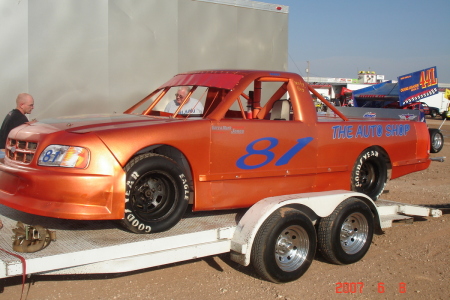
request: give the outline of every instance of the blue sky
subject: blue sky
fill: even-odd
[[[310,62],[310,76],[356,78],[358,70],[374,71],[378,74],[385,75],[385,79],[397,79],[398,76],[431,67],[436,66],[439,82],[450,83],[450,0],[380,0],[376,1],[362,0],[358,1],[342,0],[259,0],[265,2],[289,6],[289,70],[306,76],[307,61]]]

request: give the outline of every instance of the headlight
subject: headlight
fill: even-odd
[[[38,165],[43,166],[54,166],[74,168],[84,168],[88,165],[89,159],[89,152],[86,148],[70,146],[58,145],[49,145],[40,155],[38,161]]]

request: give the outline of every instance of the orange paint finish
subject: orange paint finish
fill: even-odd
[[[16,128],[10,133],[4,162],[0,163],[0,203],[28,213],[59,218],[92,220],[124,218],[126,191],[126,167],[134,158],[146,153],[161,155],[176,163],[186,174],[194,210],[209,210],[248,207],[265,197],[297,193],[345,189],[350,190],[352,171],[359,155],[369,148],[382,158],[392,173],[392,178],[428,168],[429,162],[429,137],[425,123],[399,120],[374,120],[330,118],[318,117],[308,86],[299,75],[285,72],[259,71],[219,70],[193,72],[177,75],[123,114],[113,115],[92,115],[81,117],[69,117],[47,120]],[[205,107],[202,115],[190,115],[174,114],[164,111],[180,86],[188,86],[196,99]],[[85,169],[59,166],[66,145],[88,149],[89,163]],[[284,98],[286,89],[289,93],[290,101],[286,119],[271,120],[274,102]]]

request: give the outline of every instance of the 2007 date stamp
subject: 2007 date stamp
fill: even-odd
[[[343,293],[344,294],[354,294],[358,293],[362,294],[364,290],[364,283],[362,282],[337,282],[336,285],[335,289],[335,293],[339,294]],[[401,281],[398,285],[398,292],[402,294],[407,292],[407,287],[406,283],[402,282]],[[379,282],[377,286],[377,292],[380,293],[384,293],[386,292],[386,288],[384,283],[383,282]]]

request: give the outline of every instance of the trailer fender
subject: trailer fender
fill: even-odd
[[[251,249],[256,235],[263,222],[275,211],[281,208],[286,207],[298,209],[308,216],[313,224],[320,218],[329,216],[341,202],[351,197],[354,197],[363,200],[370,208],[374,215],[375,225],[374,223],[375,230],[381,229],[380,220],[376,206],[372,199],[364,194],[350,191],[339,190],[333,191],[295,194],[271,197],[266,198],[253,205],[243,216],[240,220],[235,230],[231,243],[231,259],[241,265],[248,266],[250,262]]]

